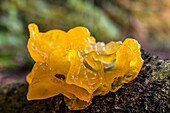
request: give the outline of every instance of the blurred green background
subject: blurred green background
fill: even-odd
[[[84,26],[88,28],[97,41],[102,41],[107,42],[112,40],[115,41],[121,40],[122,41],[127,37],[132,37],[138,40],[144,49],[153,53],[163,58],[170,58],[170,4],[169,0],[108,0],[0,0],[0,71],[9,70],[26,71],[31,69],[33,62],[29,55],[26,47],[29,36],[28,29],[27,27],[29,23],[35,23],[39,26],[39,30],[43,32],[52,29],[61,29],[66,31],[76,26]]]

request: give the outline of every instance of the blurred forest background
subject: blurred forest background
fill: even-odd
[[[46,31],[52,29],[61,29],[66,31],[69,29],[79,25],[87,27],[90,31],[97,41],[102,41],[107,42],[112,40],[115,41],[121,40],[122,42],[126,37],[131,37],[137,39],[142,46],[142,48],[161,57],[161,58],[168,59],[170,58],[170,4],[169,0],[106,0],[0,0],[0,84],[3,84],[5,76],[7,78],[6,82],[16,81],[8,77],[9,75],[14,77],[20,79],[30,71],[34,63],[31,59],[28,52],[26,47],[29,36],[27,27],[29,23],[36,23],[39,27],[40,31]]]

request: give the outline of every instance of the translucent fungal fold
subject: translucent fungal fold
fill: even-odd
[[[118,90],[124,83],[128,83],[136,78],[144,62],[141,56],[140,50],[140,46],[136,40],[128,38],[122,43],[121,41],[117,42],[112,41],[106,44],[102,42],[96,42],[94,38],[90,34],[87,28],[83,27],[76,27],[71,29],[67,32],[57,29],[46,32],[45,33],[39,32],[38,28],[36,24],[31,24],[28,26],[30,34],[30,37],[27,45],[29,53],[36,63],[35,63],[33,68],[31,72],[27,75],[26,79],[29,85],[27,96],[27,100],[36,100],[49,98],[55,96],[62,93],[65,97],[65,102],[69,109],[76,110],[83,109],[90,105],[94,96],[107,94],[110,91],[114,92]]]

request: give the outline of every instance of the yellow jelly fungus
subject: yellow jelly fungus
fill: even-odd
[[[33,100],[44,99],[55,96],[62,93],[65,97],[65,102],[69,109],[74,110],[78,110],[83,109],[90,105],[94,96],[107,94],[110,91],[114,92],[118,90],[124,83],[128,83],[136,78],[144,62],[141,56],[140,50],[140,46],[136,40],[128,38],[123,42],[114,42],[112,41],[107,44],[100,42],[96,43],[95,39],[91,36],[87,28],[83,27],[76,27],[66,32],[57,29],[46,32],[45,33],[39,32],[37,25],[33,24],[29,25],[30,36],[27,47],[31,56],[34,60],[36,62],[31,72],[27,75],[26,79],[29,85],[27,97],[28,100]]]

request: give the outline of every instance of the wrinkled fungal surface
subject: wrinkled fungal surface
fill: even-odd
[[[140,46],[136,40],[128,38],[123,42],[114,42],[112,41],[106,44],[102,42],[96,42],[94,38],[90,34],[87,28],[83,27],[76,27],[71,29],[67,32],[57,29],[46,32],[45,33],[39,32],[37,25],[33,24],[30,24],[29,27],[30,36],[27,47],[31,56],[35,62],[34,66],[32,70],[27,76],[27,81],[29,85],[27,96],[27,100],[35,100],[44,99],[55,96],[62,93],[65,97],[65,102],[69,109],[74,110],[78,110],[83,109],[90,105],[93,97],[99,95],[106,95],[109,91],[114,92],[118,90],[124,83],[128,83],[136,78],[143,64],[143,60],[141,57]]]

